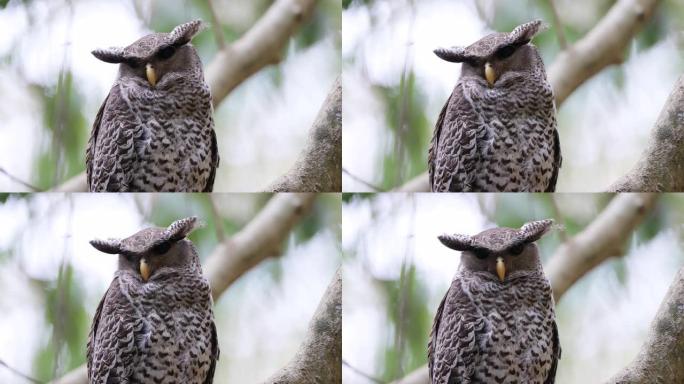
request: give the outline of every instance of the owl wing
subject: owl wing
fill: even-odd
[[[144,331],[144,324],[139,320],[129,320],[135,318],[132,309],[120,292],[118,278],[116,276],[103,298],[98,305],[87,343],[87,365],[89,383],[127,382],[123,379],[130,378],[134,366],[139,358],[139,353],[136,345]]]
[[[134,116],[121,95],[120,86],[115,84],[100,108],[95,120],[86,151],[87,175],[90,192],[126,192],[129,187],[130,174],[127,176],[125,171],[133,168],[133,164],[137,159],[137,153],[134,138],[142,135],[138,117]]]
[[[558,333],[557,325],[555,321],[553,321],[553,337],[552,341],[553,343],[552,348],[553,352],[552,359],[552,365],[546,380],[545,380],[544,384],[555,384],[555,379],[558,361],[561,357],[561,350]]]
[[[445,192],[449,191],[456,192],[472,190],[477,171],[476,167],[480,157],[477,136],[478,117],[472,106],[464,95],[463,86],[459,81],[439,117],[433,138],[433,143],[431,151],[431,183],[432,191]]]
[[[435,169],[436,153],[439,146],[439,138],[441,133],[441,129],[447,110],[447,108],[451,99],[451,94],[449,98],[445,103],[440,113],[434,129],[432,138],[429,146],[428,153],[428,164],[429,182],[431,190],[433,190]]]
[[[86,168],[87,184],[90,190],[92,190],[93,166],[94,157],[94,153],[98,135],[103,113],[106,105],[109,98],[108,94],[100,107],[97,113],[87,145],[86,152]]]
[[[449,384],[456,383],[467,384],[471,383],[475,368],[480,359],[480,351],[478,341],[486,334],[486,325],[483,316],[464,292],[460,281],[455,279],[440,305],[432,329],[428,346],[428,364],[431,383],[436,384]]]
[[[211,351],[212,355],[211,356],[211,361],[209,370],[206,378],[203,384],[212,384],[216,367],[216,363],[219,358],[220,352],[218,345],[217,334],[215,324],[212,320],[211,326],[212,328]]]
[[[562,164],[562,158],[560,146],[559,134],[557,129],[555,128],[556,122],[554,116],[554,141],[553,145],[554,151],[554,156],[553,173],[549,183],[545,192],[555,192],[555,188],[557,181],[559,170]]]
[[[219,160],[220,162],[218,151],[216,134],[212,127],[211,133],[211,159],[212,159],[210,167],[211,167],[210,174],[203,192],[212,192],[215,179],[216,169],[219,165]],[[212,126],[213,128],[213,118],[212,120]]]

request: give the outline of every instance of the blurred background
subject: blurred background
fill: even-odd
[[[239,38],[262,16],[273,2],[268,0],[212,0],[221,26],[212,25],[207,0],[0,0],[0,116],[0,172],[0,191],[26,191],[31,190],[6,174],[41,189],[48,189],[85,170],[85,148],[96,113],[115,80],[118,66],[99,61],[89,53],[99,47],[126,46],[152,31],[169,32],[177,25],[196,18],[202,19],[211,26],[193,39],[205,67],[219,50],[212,28],[221,28],[227,45]],[[309,129],[333,82],[340,71],[341,5],[339,0],[319,0],[311,19],[296,32],[283,53],[283,61],[258,72],[233,91],[214,111],[221,161],[213,191],[261,191],[290,168],[305,145]]]
[[[344,33],[342,46],[344,99],[343,191],[389,190],[405,183],[427,170],[427,150],[437,117],[460,76],[460,65],[440,60],[432,51],[439,46],[468,45],[494,31],[510,31],[519,24],[539,18],[550,24],[551,28],[533,39],[548,69],[560,51],[549,0],[494,1],[488,0],[343,0],[342,20]],[[622,65],[609,67],[583,84],[563,103],[558,112],[558,121],[563,160],[556,191],[583,192],[604,190],[633,166],[646,145],[648,136],[665,101],[679,75],[684,71],[684,61],[681,54],[684,43],[684,2],[677,0],[660,1],[652,18],[631,42]],[[569,44],[575,42],[593,28],[615,2],[611,0],[554,0]]]
[[[565,228],[551,232],[538,241],[543,262],[547,262],[559,246],[563,238],[571,237],[586,227],[607,205],[613,195],[599,194],[448,194],[386,194],[375,195],[345,195],[343,206],[343,229],[342,246],[344,265],[343,310],[343,378],[345,383],[371,384],[374,380],[385,383],[401,378],[427,363],[427,343],[434,315],[459,266],[460,253],[441,245],[436,236],[445,233],[475,234],[485,229],[498,226],[517,227],[532,219],[553,218]],[[678,269],[684,265],[682,242],[684,234],[684,195],[663,195],[629,240],[624,257],[609,259],[592,270],[568,290],[555,307],[562,351],[556,379],[557,384],[600,383],[615,374],[635,357],[647,334],[648,328]]]
[[[88,194],[47,194],[12,195],[0,198],[0,289],[0,361],[45,383],[85,363],[87,337],[96,308],[112,279],[118,257],[98,252],[87,242],[93,238],[126,237],[148,226],[165,227],[179,218],[196,215],[207,225],[195,230],[189,237],[197,247],[203,263],[217,245],[216,224],[219,219],[228,235],[237,232],[257,214],[270,198],[268,194],[214,194],[216,215],[206,194],[104,194],[96,196]],[[282,256],[267,259],[254,267],[239,279],[216,301],[214,310],[221,352],[214,383],[257,383],[265,380],[290,360],[303,340],[310,319],[340,263],[340,196],[322,194],[317,197],[312,210],[293,230],[282,248]],[[0,383],[23,383],[22,379],[0,365]]]

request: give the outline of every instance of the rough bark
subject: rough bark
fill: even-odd
[[[606,260],[611,257],[624,255],[625,247],[627,241],[646,216],[653,208],[658,194],[620,194],[615,196],[604,210],[582,231],[561,245],[544,267],[546,274],[550,281],[554,294],[554,298],[557,303],[561,297],[571,286],[588,272]]]
[[[210,283],[214,300],[218,299],[229,286],[261,261],[279,254],[283,242],[297,223],[301,221],[310,210],[315,200],[316,194],[279,194],[273,196],[266,205],[243,229],[219,244],[206,261],[203,270]],[[84,365],[51,382],[51,384],[87,384],[87,371]]]
[[[342,279],[341,272],[339,268],[322,298],[316,311],[310,322],[306,337],[295,356],[288,364],[272,377],[265,382],[265,384],[314,384],[323,383],[342,384],[341,368],[342,362],[341,356],[342,346]]]
[[[651,325],[648,337],[634,361],[615,376],[605,383],[610,384],[681,384],[684,377],[684,268],[680,269],[661,304],[658,312]]]
[[[234,89],[252,75],[266,66],[280,62],[283,56],[282,52],[288,41],[312,13],[316,4],[316,0],[277,0],[251,29],[235,42],[224,47],[217,54],[207,66],[205,78],[211,90],[214,107],[218,106],[228,95]],[[55,192],[88,192],[88,187],[84,172],[51,189]]]
[[[659,192],[684,191],[684,74],[678,80],[659,116],[651,135],[648,146],[642,156],[633,169],[612,185],[609,189],[615,192],[648,191]]]
[[[548,69],[548,78],[553,90],[557,108],[582,84],[610,65],[619,64],[624,61],[624,53],[629,43],[651,17],[658,2],[657,0],[619,0],[589,33],[567,49],[563,50]],[[425,192],[430,190],[427,171],[395,189],[400,191]],[[680,148],[678,152],[684,152],[684,148]]]
[[[340,192],[342,187],[341,174],[342,170],[341,166],[342,150],[342,90],[340,78],[338,77],[321,108],[310,131],[307,144],[292,168],[268,189],[272,192]]]

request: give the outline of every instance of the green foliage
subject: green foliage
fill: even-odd
[[[46,382],[54,377],[55,372],[58,376],[79,366],[86,360],[86,345],[90,319],[83,305],[84,301],[83,290],[75,278],[74,271],[71,265],[65,265],[60,271],[57,282],[45,282],[41,283],[45,297],[46,304],[45,309],[45,322],[50,326],[51,334],[47,343],[40,348],[34,360],[34,376]]]
[[[386,144],[387,150],[384,157],[382,167],[384,171],[381,187],[388,190],[404,181],[420,174],[425,170],[427,159],[427,148],[432,130],[431,121],[425,114],[426,107],[424,95],[417,84],[415,74],[412,70],[408,70],[406,76],[402,78],[398,87],[376,87],[385,103],[387,112],[385,116],[390,130]]]
[[[43,88],[41,95],[45,113],[43,117],[47,135],[41,138],[41,151],[37,161],[38,174],[33,183],[41,189],[47,189],[85,170],[85,148],[90,128],[81,108],[84,103],[84,97],[74,83],[71,71],[66,69],[61,72],[56,86]]]
[[[431,315],[432,309],[427,307],[428,298],[426,289],[417,275],[415,265],[406,265],[402,267],[401,277],[396,281],[385,281],[380,283],[387,299],[386,313],[389,323],[387,328],[383,359],[380,364],[384,366],[382,377],[387,382],[403,377],[407,373],[412,371],[426,363],[426,348],[428,340],[428,334],[424,331],[430,328],[432,320]]]

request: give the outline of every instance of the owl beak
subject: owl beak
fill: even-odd
[[[146,74],[148,82],[153,86],[155,86],[157,82],[157,77],[156,72],[152,64],[148,63],[147,65],[146,63]]]
[[[142,277],[145,282],[149,279],[151,272],[149,264],[147,263],[145,259],[141,259],[140,262],[140,272]]]
[[[490,87],[494,85],[494,83],[496,80],[496,74],[492,66],[488,61],[486,64],[485,62],[485,77]]]
[[[502,257],[498,257],[496,263],[496,271],[499,278],[501,282],[503,282],[505,278],[506,272],[505,264]]]

